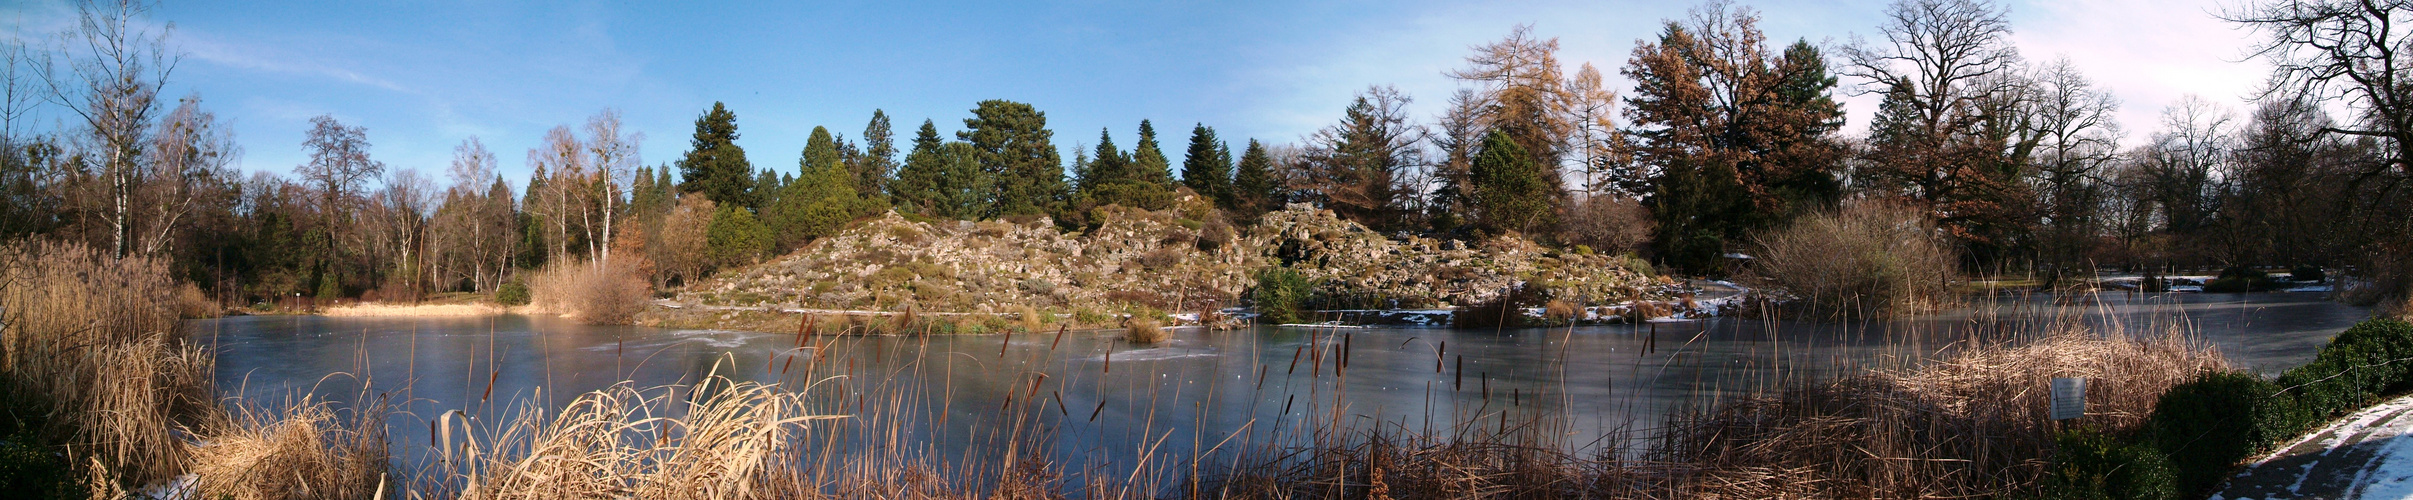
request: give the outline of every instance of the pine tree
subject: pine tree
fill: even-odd
[[[1278,208],[1280,203],[1286,201],[1280,181],[1274,176],[1272,159],[1264,147],[1256,140],[1250,139],[1237,165],[1232,188],[1235,210],[1244,219],[1254,219],[1259,215]]]
[[[1045,115],[1028,104],[1002,100],[981,101],[973,111],[974,117],[965,119],[966,130],[957,133],[958,138],[968,142],[978,149],[982,171],[995,183],[993,204],[985,210],[984,216],[1041,215],[1062,216],[1067,194],[1061,157],[1050,142],[1052,134],[1046,127]]]
[[[1218,207],[1229,209],[1233,208],[1232,178],[1232,167],[1228,147],[1217,140],[1214,130],[1200,123],[1195,126],[1186,151],[1183,164],[1182,183],[1201,195],[1213,199]]]
[[[778,199],[769,212],[768,224],[773,230],[778,248],[792,248],[810,239],[830,234],[855,216],[859,204],[854,188],[854,178],[843,163],[843,155],[836,141],[826,128],[816,126],[800,159],[800,173],[793,181],[785,183]]]
[[[680,189],[685,192],[700,193],[717,203],[735,206],[754,206],[759,202],[751,197],[755,189],[752,169],[742,148],[733,143],[739,136],[734,114],[726,109],[724,103],[716,102],[713,107],[695,121],[695,131],[691,140],[691,148],[678,163],[682,182]]]
[[[1486,136],[1470,167],[1469,178],[1474,189],[1481,225],[1495,232],[1516,231],[1531,233],[1555,222],[1553,188],[1546,178],[1555,171],[1543,166],[1506,132],[1495,130]]]

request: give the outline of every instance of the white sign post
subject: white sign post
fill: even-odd
[[[2064,420],[2078,418],[2084,416],[2085,404],[2086,378],[2057,377],[2050,380],[2050,419],[2055,420]]]

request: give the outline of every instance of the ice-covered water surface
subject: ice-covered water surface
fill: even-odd
[[[588,326],[547,318],[385,318],[241,317],[193,322],[195,337],[216,347],[220,388],[261,401],[306,389],[343,402],[368,391],[402,402],[390,425],[402,461],[415,461],[426,451],[427,418],[458,409],[490,422],[509,416],[514,401],[555,409],[576,394],[627,380],[641,387],[692,382],[707,374],[811,388],[839,401],[876,383],[919,387],[921,411],[909,430],[945,454],[1018,418],[1037,423],[1063,458],[1128,463],[1146,441],[1158,453],[1181,455],[1236,435],[1243,441],[1316,418],[1421,429],[1505,411],[1558,418],[1568,445],[1585,446],[1621,429],[1647,430],[1671,408],[1876,366],[1899,366],[1969,340],[2068,319],[2147,332],[2182,327],[2223,350],[2234,365],[2272,373],[2309,360],[2315,347],[2369,313],[2310,294],[2110,294],[2088,297],[2000,296],[1956,312],[1882,322],[1835,325],[1728,318],[1565,329],[1267,328],[1240,331],[1172,330],[1172,341],[1150,346],[1128,344],[1114,331],[947,337],[803,338],[790,334]],[[827,383],[841,374],[854,384]]]

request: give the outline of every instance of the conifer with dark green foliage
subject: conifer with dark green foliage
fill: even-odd
[[[897,169],[895,157],[896,151],[893,141],[893,132],[889,117],[881,110],[876,109],[862,136],[864,144],[860,157],[854,164],[856,181],[855,188],[858,195],[868,198],[885,198]]]
[[[1003,100],[981,101],[973,111],[974,117],[965,119],[966,130],[958,132],[956,136],[977,148],[983,173],[995,184],[993,204],[985,210],[984,216],[995,217],[1014,215],[1051,215],[1061,220],[1067,195],[1061,158],[1051,142],[1052,132],[1046,128],[1045,115],[1028,104]]]
[[[1140,124],[1138,142],[1131,156],[1132,180],[1152,184],[1169,191],[1172,183],[1169,159],[1163,154],[1155,131],[1150,121],[1144,119]]]
[[[1087,211],[1095,208],[1110,205],[1161,211],[1171,205],[1171,192],[1165,184],[1155,181],[1163,170],[1161,153],[1154,156],[1155,166],[1140,160],[1147,155],[1121,152],[1113,143],[1109,132],[1102,130],[1100,141],[1092,157],[1080,169],[1072,205],[1075,211],[1066,215],[1066,222],[1075,225],[1088,225]]]
[[[752,212],[742,207],[725,205],[717,209],[706,230],[706,256],[712,267],[727,268],[754,264],[773,247],[772,231],[758,220]]]
[[[1286,199],[1280,182],[1273,173],[1273,162],[1269,154],[1258,141],[1251,138],[1237,165],[1232,187],[1233,197],[1233,210],[1245,220],[1253,220],[1259,215],[1278,208]]]
[[[781,188],[780,195],[767,214],[768,224],[773,229],[774,239],[780,249],[793,248],[810,239],[831,234],[854,217],[861,204],[854,190],[854,177],[843,164],[843,155],[836,141],[826,128],[816,127],[810,136],[800,162],[800,174]]]
[[[1201,195],[1214,200],[1217,206],[1228,210],[1233,208],[1232,177],[1232,166],[1228,146],[1221,143],[1216,137],[1214,130],[1201,124],[1195,126],[1186,151],[1183,164],[1182,183]]]
[[[1555,194],[1546,176],[1551,175],[1553,170],[1540,165],[1510,135],[1495,129],[1486,136],[1470,167],[1469,180],[1473,189],[1480,223],[1487,229],[1495,232],[1516,231],[1531,233],[1555,222],[1555,215],[1552,211]]]
[[[739,137],[734,115],[719,101],[713,107],[695,121],[695,131],[691,141],[691,148],[677,164],[681,172],[680,190],[692,193],[701,193],[718,204],[740,206],[755,206],[758,202],[751,197],[755,191],[753,172],[742,148],[733,143]]]
[[[977,218],[988,203],[986,192],[993,184],[986,181],[980,169],[977,149],[965,142],[943,142],[933,123],[926,120],[918,133],[893,186],[899,209],[928,216],[960,219]]]

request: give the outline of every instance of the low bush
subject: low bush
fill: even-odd
[[[499,304],[509,306],[527,305],[531,300],[531,294],[526,282],[518,280],[514,280],[505,283],[496,290],[494,297],[494,301]]]
[[[2142,438],[2164,455],[2175,469],[2174,484],[2179,492],[2199,496],[2224,480],[2235,465],[2273,444],[2294,435],[2289,401],[2279,395],[2280,386],[2251,374],[2236,372],[2208,372],[2187,383],[2176,386],[2163,394],[2148,422]]]
[[[1260,317],[1259,324],[1282,324],[1303,323],[1311,320],[1312,312],[1307,308],[1315,287],[1314,281],[1294,270],[1278,266],[1265,269],[1257,274],[1256,286],[1250,291],[1250,296]]]
[[[2260,270],[2244,267],[2231,267],[2223,270],[2218,277],[2204,285],[2203,291],[2209,293],[2238,293],[2271,291],[2283,288],[2283,283]]]
[[[1636,250],[1649,241],[1654,225],[1649,209],[1635,198],[1595,196],[1579,200],[1568,208],[1570,215],[1561,220],[1561,239],[1566,242],[1581,245],[1602,253],[1620,253]]]
[[[641,274],[628,269],[625,260],[603,263],[564,261],[550,265],[531,279],[532,304],[539,310],[568,317],[590,324],[626,324],[643,309],[649,296],[649,285]]]
[[[2315,266],[2297,266],[2292,269],[2290,273],[2290,280],[2298,282],[2326,282],[2327,274],[2321,267]]]
[[[1758,254],[1754,271],[1794,296],[1805,314],[1822,319],[1874,318],[1937,309],[1950,303],[1948,286],[1955,278],[1957,259],[1931,218],[1914,208],[1882,202],[1863,200],[1846,203],[1838,213],[1806,216],[1791,226],[1757,237]]]
[[[2151,446],[2129,442],[2096,430],[2084,429],[2063,432],[2055,437],[2055,450],[2041,489],[2042,498],[2060,500],[2158,500],[2178,498],[2170,459]]]
[[[175,299],[179,317],[188,319],[213,318],[223,315],[223,311],[217,302],[199,289],[199,287],[191,283],[182,283],[176,290]]]

